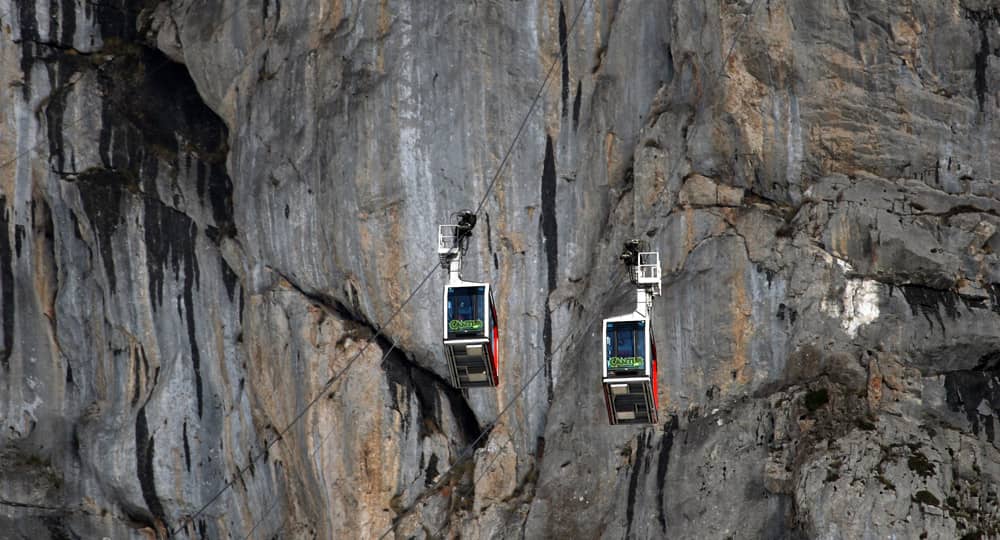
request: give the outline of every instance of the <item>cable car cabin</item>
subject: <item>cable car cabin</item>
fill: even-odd
[[[489,285],[484,283],[453,282],[445,287],[444,298],[444,344],[454,386],[463,389],[471,387],[497,386],[498,382],[499,364],[499,336],[495,306]]]
[[[657,423],[657,362],[655,345],[647,319],[638,314],[605,319],[603,333],[604,343],[603,388],[610,424],[638,424]]]

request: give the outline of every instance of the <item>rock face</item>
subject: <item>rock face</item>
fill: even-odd
[[[398,538],[773,538],[1000,538],[1000,122],[1000,3],[994,0],[627,2],[615,0],[533,0],[497,2],[156,0],[95,2],[3,0],[0,5],[0,525],[14,537],[49,538]],[[623,241],[638,236],[660,252],[666,278],[655,308],[661,424],[647,427],[608,426],[600,390],[600,318],[626,313],[634,297],[616,255]],[[503,338],[500,388],[462,393],[450,387],[438,328],[444,272],[436,267],[436,225],[484,202],[464,273],[495,284]]]

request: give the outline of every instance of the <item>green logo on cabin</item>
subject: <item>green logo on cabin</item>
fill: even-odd
[[[624,357],[614,356],[609,358],[608,363],[608,367],[612,369],[621,368],[642,368],[644,365],[644,359],[641,357]]]
[[[449,323],[449,329],[452,331],[477,331],[483,328],[483,320],[451,320]]]

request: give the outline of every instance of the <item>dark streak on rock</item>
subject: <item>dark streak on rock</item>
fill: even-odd
[[[63,141],[65,135],[64,126],[65,100],[73,86],[72,78],[77,72],[74,62],[68,61],[45,63],[50,78],[54,83],[54,87],[45,106],[46,127],[50,153],[50,164],[55,170],[62,171],[67,170]],[[75,164],[71,164],[71,168],[75,170]]]
[[[148,378],[149,369],[149,365],[147,357],[145,353],[144,347],[140,344],[139,349],[140,358],[142,362],[143,368],[143,372]],[[154,387],[157,381],[154,378]],[[157,376],[158,374],[158,368],[157,369]]]
[[[188,332],[196,390],[198,416],[201,418],[203,413],[203,385],[201,376],[200,353],[197,341],[193,297],[194,283],[197,273],[197,266],[194,262],[195,257],[191,254],[185,258],[188,264],[185,268],[183,292],[184,308]],[[195,236],[197,232],[192,223],[192,232]]]
[[[547,268],[547,285],[548,293],[546,297],[543,339],[546,366],[545,371],[548,393],[548,402],[552,403],[553,395],[551,365],[552,345],[552,328],[551,311],[548,298],[557,285],[558,255],[558,234],[556,216],[557,211],[556,202],[557,177],[552,137],[547,136],[543,170],[541,181],[541,201],[540,224],[545,249]]]
[[[566,117],[568,113],[569,87],[568,42],[568,35],[564,4],[560,2],[559,16],[558,21],[559,42],[561,59],[562,74],[561,85],[562,117]]]
[[[193,256],[195,228],[193,223],[187,216],[156,202],[147,200],[144,215],[144,227],[147,256],[147,271],[149,275],[149,290],[154,310],[163,304],[164,271],[169,263],[176,277],[184,265],[185,275],[189,274],[188,269],[194,266]]]
[[[914,316],[923,315],[929,324],[933,325],[931,317],[936,319],[943,332],[945,331],[941,308],[943,308],[945,315],[952,319],[957,319],[960,315],[958,309],[959,295],[951,291],[942,290],[911,284],[899,286]]]
[[[32,66],[36,58],[40,39],[35,18],[35,7],[34,2],[16,2],[19,17],[22,52],[21,50],[20,70],[24,78],[23,84],[21,89],[24,102],[30,102],[32,84],[31,80]]]
[[[15,223],[14,228],[14,232],[15,258],[21,258],[21,253],[23,241],[25,234],[25,230],[23,226]]]
[[[629,537],[631,531],[635,508],[635,504],[640,474],[643,468],[643,461],[648,440],[651,435],[644,430],[639,436],[637,440],[637,447],[635,457],[632,466],[631,477],[629,483],[627,495],[626,521],[627,525],[625,538]]]
[[[206,167],[203,167],[200,162],[195,164],[196,172],[196,190],[198,197],[203,199],[205,195],[206,181],[207,174]]]
[[[3,349],[0,353],[0,360],[6,372],[9,368],[9,359],[13,351],[15,312],[15,288],[13,272],[13,257],[9,240],[9,221],[10,213],[6,205],[7,199],[0,194],[0,295],[2,295],[2,324],[3,334]]]
[[[70,443],[70,447],[71,453],[75,462],[82,462],[81,445],[78,429],[78,425],[73,425]]]
[[[71,222],[75,239],[82,240],[82,235],[78,218],[74,212],[70,211],[69,215]]]
[[[131,400],[131,405],[134,407],[138,402],[140,391],[140,358],[133,358],[133,394]]]
[[[65,45],[72,46],[74,42],[74,36],[76,29],[75,13],[76,13],[76,0],[60,0],[61,6],[59,21],[59,28],[60,42]]]
[[[978,24],[980,32],[980,48],[976,53],[974,59],[974,65],[975,77],[974,84],[980,112],[984,110],[985,97],[988,90],[986,72],[988,67],[990,52],[988,34],[989,16],[982,13],[976,13],[972,17]]]
[[[97,245],[101,261],[104,266],[111,293],[116,290],[116,274],[113,253],[113,237],[124,221],[123,200],[128,196],[128,192],[138,190],[134,180],[121,172],[113,169],[90,169],[76,176],[76,181],[84,211],[94,232],[94,241]]]
[[[578,83],[574,100],[572,116],[573,129],[575,132],[578,126],[579,118],[581,108],[582,80],[578,80]]]
[[[147,524],[155,530],[154,518],[166,524],[165,515],[162,504],[157,495],[155,486],[154,463],[155,442],[154,437],[149,434],[145,409],[145,405],[139,410],[136,420],[135,434],[136,438],[136,470],[143,498],[152,517],[146,517]]]
[[[428,461],[425,471],[425,480],[424,478],[425,487],[429,487],[434,484],[436,478],[439,473],[437,465],[438,463],[438,457],[436,454],[432,454]]]
[[[176,279],[184,278],[181,288],[181,301],[177,304],[178,316],[186,321],[194,375],[199,417],[203,414],[203,395],[200,360],[200,353],[197,340],[194,307],[194,289],[200,287],[199,270],[195,253],[198,231],[195,223],[187,216],[154,200],[145,199],[144,223],[145,239],[147,250],[147,270],[149,277],[150,296],[154,299],[154,309],[163,303],[164,274],[169,265]]]
[[[187,431],[187,421],[185,420],[183,424],[182,432],[183,438],[183,446],[185,458],[185,463],[187,472],[190,473],[191,469],[191,456],[188,436]]]
[[[668,470],[670,452],[672,448],[675,434],[678,428],[678,419],[676,415],[671,415],[669,420],[664,427],[664,434],[660,444],[660,453],[657,466],[656,483],[657,481],[657,494],[658,522],[660,523],[662,532],[666,535],[667,531],[666,525],[665,494],[665,489],[666,477]]]
[[[228,297],[230,301],[234,300],[236,289],[239,284],[239,277],[231,268],[226,260],[220,256],[219,260],[220,264],[220,271],[224,285],[226,289]]]
[[[226,236],[234,237],[236,232],[232,196],[233,187],[223,162],[211,163],[209,182],[209,200],[213,213],[213,220]]]
[[[995,419],[992,415],[982,415],[979,411],[980,404],[985,401],[993,411],[1000,410],[1000,350],[995,352],[982,356],[974,369],[948,372],[945,376],[946,402],[953,411],[964,413],[972,428],[973,434],[978,435],[984,430],[989,443],[996,442]]]
[[[419,420],[418,432],[420,439],[435,433],[442,433],[440,397],[442,393],[447,397],[452,415],[458,425],[465,444],[469,443],[480,435],[482,430],[477,418],[460,392],[435,373],[426,369],[407,358],[397,347],[385,359],[382,364],[390,388],[398,386],[405,390],[404,395],[407,402],[411,396],[416,398],[419,409]],[[401,413],[403,431],[410,429],[409,417],[406,413],[407,404],[399,402],[396,391],[390,391],[393,408]],[[387,351],[393,345],[386,339],[380,335],[377,340],[383,351]]]
[[[486,232],[487,246],[490,253],[495,255],[492,242],[492,232],[490,216],[488,212],[484,212],[486,227],[487,231]]]
[[[42,245],[39,255],[44,255],[54,269],[57,265],[57,256],[55,250],[55,227],[50,206],[45,197],[37,194],[37,198],[31,201],[31,211],[33,238],[36,243]],[[53,279],[50,283],[53,299],[58,296],[58,281]],[[52,327],[53,335],[57,335],[57,321],[53,317],[50,321]],[[51,304],[45,307],[55,314],[55,308]]]

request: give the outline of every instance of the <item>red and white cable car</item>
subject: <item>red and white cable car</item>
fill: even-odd
[[[499,329],[496,309],[490,284],[464,281],[461,277],[461,260],[476,220],[475,213],[461,212],[458,225],[443,225],[439,226],[438,251],[443,267],[448,269],[449,280],[444,289],[443,298],[443,340],[453,385],[457,388],[464,389],[472,387],[493,387],[499,383]]]
[[[658,252],[639,252],[639,241],[634,240],[627,243],[621,257],[629,267],[631,281],[636,285],[637,294],[635,311],[625,315],[604,319],[602,335],[604,346],[602,380],[605,399],[610,424],[654,424],[658,422],[657,360],[655,343],[652,333],[652,298],[660,295],[660,279],[661,271]]]

